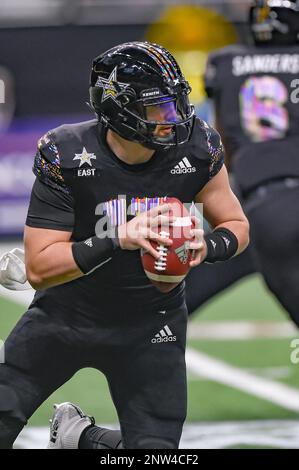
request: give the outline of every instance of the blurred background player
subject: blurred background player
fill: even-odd
[[[298,150],[299,108],[295,92],[296,81],[299,71],[299,1],[260,0],[255,2],[250,10],[249,21],[254,42],[254,46],[236,45],[226,47],[210,54],[205,77],[206,92],[215,105],[216,125],[223,139],[227,158],[227,166],[232,170],[236,187],[251,225],[251,246],[239,257],[223,265],[203,266],[191,272],[187,279],[187,301],[190,314],[209,298],[243,277],[257,270],[262,274],[268,287],[287,311],[294,322],[299,326],[299,261],[297,256],[299,239],[299,216],[297,201],[299,194],[299,157]],[[197,285],[203,286],[198,290]]]
[[[10,448],[25,423],[48,396],[81,369],[89,366],[102,372],[106,376],[120,421],[122,445],[126,448],[178,448],[186,412],[186,376],[185,353],[187,315],[183,282],[166,294],[162,294],[149,281],[142,267],[139,250],[145,248],[158,260],[159,254],[148,241],[153,239],[169,246],[170,240],[153,232],[151,228],[169,221],[167,204],[163,204],[166,195],[185,201],[204,203],[207,218],[215,230],[203,240],[201,233],[195,228],[196,238],[189,244],[196,254],[190,265],[194,266],[204,261],[225,260],[243,251],[248,243],[248,223],[239,203],[231,190],[223,161],[224,153],[219,134],[204,122],[196,118],[188,97],[190,88],[173,56],[161,46],[146,42],[128,42],[115,47],[98,56],[93,62],[90,83],[90,103],[98,118],[77,124],[65,125],[48,132],[40,139],[34,165],[35,182],[33,186],[24,235],[26,272],[29,282],[37,291],[32,304],[5,341],[5,362],[0,365],[0,448]],[[92,422],[72,405],[56,408],[53,420],[49,448],[78,448],[82,430]],[[97,437],[88,435],[81,446],[85,448],[102,448],[103,430],[94,426]],[[193,172],[174,174],[170,171],[186,160]],[[120,436],[106,440],[109,430],[105,430],[105,447],[115,448],[120,446]],[[161,341],[151,341],[158,334]]]

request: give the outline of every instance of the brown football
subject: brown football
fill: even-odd
[[[141,254],[142,263],[146,274],[151,281],[161,292],[166,293],[175,288],[179,283],[183,281],[190,269],[189,263],[192,259],[194,251],[189,249],[189,244],[194,238],[190,232],[194,226],[188,211],[182,203],[177,198],[167,198],[165,202],[170,205],[169,215],[177,217],[175,223],[166,228],[164,227],[157,227],[158,234],[168,237],[173,240],[173,244],[169,248],[154,241],[151,241],[152,246],[163,255],[157,260],[150,254],[142,249]]]

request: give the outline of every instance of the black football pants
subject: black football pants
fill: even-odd
[[[291,189],[283,184],[265,187],[264,194],[254,194],[243,204],[251,226],[251,239],[253,250],[254,262],[258,270],[263,276],[268,287],[288,313],[295,324],[299,326],[299,230],[299,185]]]
[[[73,305],[67,313],[52,302],[47,306],[45,302],[39,301],[32,305],[18,323],[5,342],[5,363],[0,365],[0,448],[11,448],[17,436],[27,421],[40,405],[57,389],[67,381],[81,368],[92,367],[104,373],[108,381],[113,401],[119,417],[123,446],[128,449],[149,448],[178,448],[186,413],[186,380],[185,351],[187,312],[185,304],[165,312],[142,309],[137,312],[126,311],[125,307],[114,313],[110,311],[103,313],[99,307],[99,319],[93,319],[75,313]],[[85,393],[94,393],[87,389]]]

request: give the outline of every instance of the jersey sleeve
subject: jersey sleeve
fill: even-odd
[[[64,180],[61,168],[60,156],[52,134],[49,132],[39,140],[38,147],[34,162],[33,169],[36,179],[32,188],[29,206],[26,221],[26,225],[37,228],[42,228],[67,231],[73,232],[74,222],[74,201],[70,190]]]
[[[40,179],[36,178],[32,190],[26,221],[26,225],[36,228],[41,228],[73,232],[74,226],[74,205],[72,196],[43,183]]]
[[[34,161],[33,172],[37,177],[41,181],[46,185],[66,194],[70,194],[70,191],[64,180],[61,168],[61,161],[59,152],[52,133],[48,131],[38,142],[38,146]]]
[[[221,169],[224,163],[224,159],[225,155],[224,152],[224,148],[219,133],[213,128],[203,121],[203,125],[206,139],[205,144],[206,142],[206,149],[208,153],[209,163],[209,179],[212,179]]]

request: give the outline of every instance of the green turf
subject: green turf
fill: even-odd
[[[0,297],[0,337],[5,338],[8,334],[11,329],[18,320],[23,313],[24,313],[25,309],[24,307],[16,303],[9,301],[2,297]]]
[[[189,345],[212,356],[220,359],[238,367],[250,368],[259,367],[273,367],[292,366],[290,355],[292,350],[290,347],[291,338],[289,339],[256,339],[247,341],[203,340],[190,340]],[[299,374],[299,365],[294,365],[294,369],[298,369]]]
[[[231,320],[274,321],[282,321],[288,318],[283,309],[265,287],[263,282],[258,275],[253,275],[235,284],[235,286],[216,296],[199,310],[193,314],[193,321],[220,321]]]
[[[197,382],[193,375],[189,383],[189,402],[188,417],[189,421],[208,420],[237,420],[260,419],[285,419],[299,416],[295,413],[285,409],[265,400],[253,396],[232,388],[206,380],[199,379]],[[285,366],[290,368],[290,376],[280,381],[299,389],[299,365],[293,365],[290,360],[290,339],[265,339],[261,340],[238,341],[221,341],[195,340],[189,341],[189,346],[211,356],[240,368],[254,368],[281,367]]]
[[[108,386],[105,377],[99,372],[92,369],[84,369],[79,372],[67,383],[53,394],[37,411],[30,420],[30,425],[44,425],[48,422],[52,409],[54,403],[60,403],[66,401],[70,401],[77,404],[88,414],[94,416],[97,422],[102,423],[110,423],[117,422],[117,416],[109,394]]]
[[[232,421],[249,420],[272,419],[286,419],[298,416],[293,412],[280,407],[272,403],[226,386],[215,382],[198,380],[198,382],[194,381],[189,382],[188,391],[188,421],[198,422],[199,421]]]

